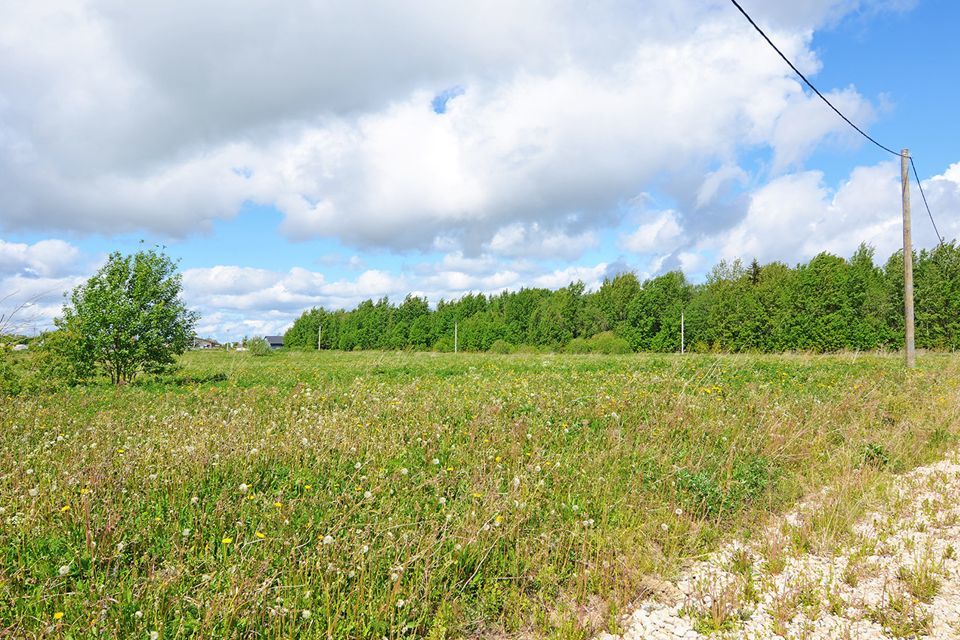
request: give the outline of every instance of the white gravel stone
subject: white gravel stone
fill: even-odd
[[[833,556],[806,554],[788,557],[780,574],[770,573],[760,544],[731,543],[687,570],[675,582],[681,603],[662,603],[655,598],[642,601],[635,612],[623,619],[623,636],[602,634],[599,640],[691,640],[708,637],[749,640],[777,638],[819,640],[885,640],[895,635],[923,639],[960,638],[960,458],[954,453],[943,460],[898,477],[882,505],[853,526],[854,542]],[[780,537],[783,526],[803,528],[830,490],[824,489],[769,525],[766,535]],[[745,555],[751,560],[750,580],[733,572],[732,559]],[[911,576],[932,575],[933,589]],[[721,627],[709,634],[711,625]]]

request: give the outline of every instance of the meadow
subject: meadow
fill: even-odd
[[[513,355],[313,352],[280,352],[263,358],[235,352],[188,352],[177,373],[120,387],[100,384],[0,399],[0,635],[19,637],[225,638],[584,637],[614,625],[630,602],[730,536],[755,536],[766,518],[825,486],[834,487],[820,521],[794,536],[795,551],[834,546],[890,475],[936,458],[957,442],[960,357],[923,354],[916,370],[906,371],[898,356],[850,354],[826,356]]]

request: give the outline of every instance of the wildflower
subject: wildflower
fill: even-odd
[[[135,613],[135,617],[139,619],[143,617],[143,613],[141,610],[137,610]]]
[[[26,471],[26,475],[32,475],[34,474],[34,470],[32,468],[28,468]]]
[[[482,497],[482,493],[478,492],[475,492],[472,494],[474,498],[480,498]]]
[[[500,457],[499,455],[495,457],[495,462],[498,463],[501,461],[501,455]]]
[[[193,496],[190,501],[191,503],[191,504],[195,505],[199,502],[199,498],[197,496]]]
[[[222,538],[221,543],[224,545],[230,545],[233,541],[234,540],[230,537],[226,537]]]
[[[70,571],[70,566],[68,565],[62,565],[61,567],[60,565],[58,572],[60,576],[66,576]]]
[[[405,600],[401,599],[397,601],[396,605],[398,609],[402,608],[404,607],[406,603]]]
[[[495,524],[499,525],[502,521],[502,517],[499,515],[497,515],[494,520]]]
[[[661,529],[665,532],[669,530],[669,527],[666,522],[661,524]]]
[[[159,632],[154,630],[150,632],[149,636],[149,640],[158,640],[159,638]]]
[[[65,614],[61,611],[56,611],[53,616],[54,620],[61,620]]]
[[[301,441],[302,445],[302,446],[306,447],[309,446],[309,440],[305,437],[303,437]]]
[[[59,510],[63,513],[69,512],[71,509],[70,505],[68,504],[69,505],[65,505]]]
[[[311,616],[311,611],[307,609],[304,609],[301,613],[301,618],[305,620],[309,619]]]
[[[682,516],[683,512],[682,508],[677,508],[674,513],[678,516]]]
[[[238,488],[241,493],[246,494],[248,491],[248,485],[244,483],[241,483]]]
[[[30,497],[36,497],[38,494],[38,489],[36,488],[31,488],[28,493],[29,493]]]
[[[357,470],[361,469],[362,466],[360,462],[356,462],[354,466],[355,469]]]
[[[409,473],[408,469],[405,467],[401,469],[400,473],[405,476]]]
[[[438,501],[438,502],[441,506],[445,506],[447,502],[446,498],[444,497],[440,497]]]
[[[280,501],[276,501],[275,500],[274,505],[276,508],[280,508],[282,507],[282,503]]]
[[[306,484],[305,486],[304,484],[304,489],[309,491],[310,490],[313,488],[311,484]]]
[[[369,546],[364,544],[361,550],[361,553],[366,554],[369,550]]]
[[[85,495],[89,493],[91,491],[87,488],[83,488],[80,492],[81,495]]]
[[[364,498],[369,499],[372,497],[372,492],[368,490],[364,492]]]
[[[189,528],[184,528],[182,532],[182,537],[186,538],[190,536],[191,534],[191,529]]]
[[[329,534],[324,537],[322,541],[323,545],[329,545],[333,543],[334,542],[334,538],[330,535]]]
[[[264,539],[266,538],[265,534],[259,531],[258,530],[255,534],[256,538],[260,539]]]
[[[439,465],[440,463],[439,459],[437,458],[433,458],[432,460],[432,464],[435,466]]]

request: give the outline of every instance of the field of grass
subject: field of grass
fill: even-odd
[[[223,638],[499,637],[519,633],[578,639],[616,622],[617,614],[649,585],[649,576],[667,576],[729,535],[749,535],[768,514],[827,484],[839,487],[828,517],[798,545],[828,545],[861,510],[867,493],[888,474],[934,459],[957,440],[960,357],[925,355],[916,371],[906,372],[897,356],[525,356],[289,352],[256,359],[244,353],[188,353],[177,375],[122,388],[98,385],[45,395],[0,398],[0,636]]]

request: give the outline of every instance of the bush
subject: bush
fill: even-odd
[[[499,354],[507,354],[514,353],[515,349],[512,344],[502,339],[498,339],[490,346],[489,351],[490,353]]]
[[[611,355],[612,354],[625,354],[633,352],[627,340],[614,334],[613,332],[602,332],[587,339],[579,338],[574,339],[569,343],[565,349],[567,353],[579,354],[594,353]]]
[[[259,357],[271,355],[273,351],[272,349],[265,339],[261,338],[255,338],[248,341],[246,345],[250,355]]]

